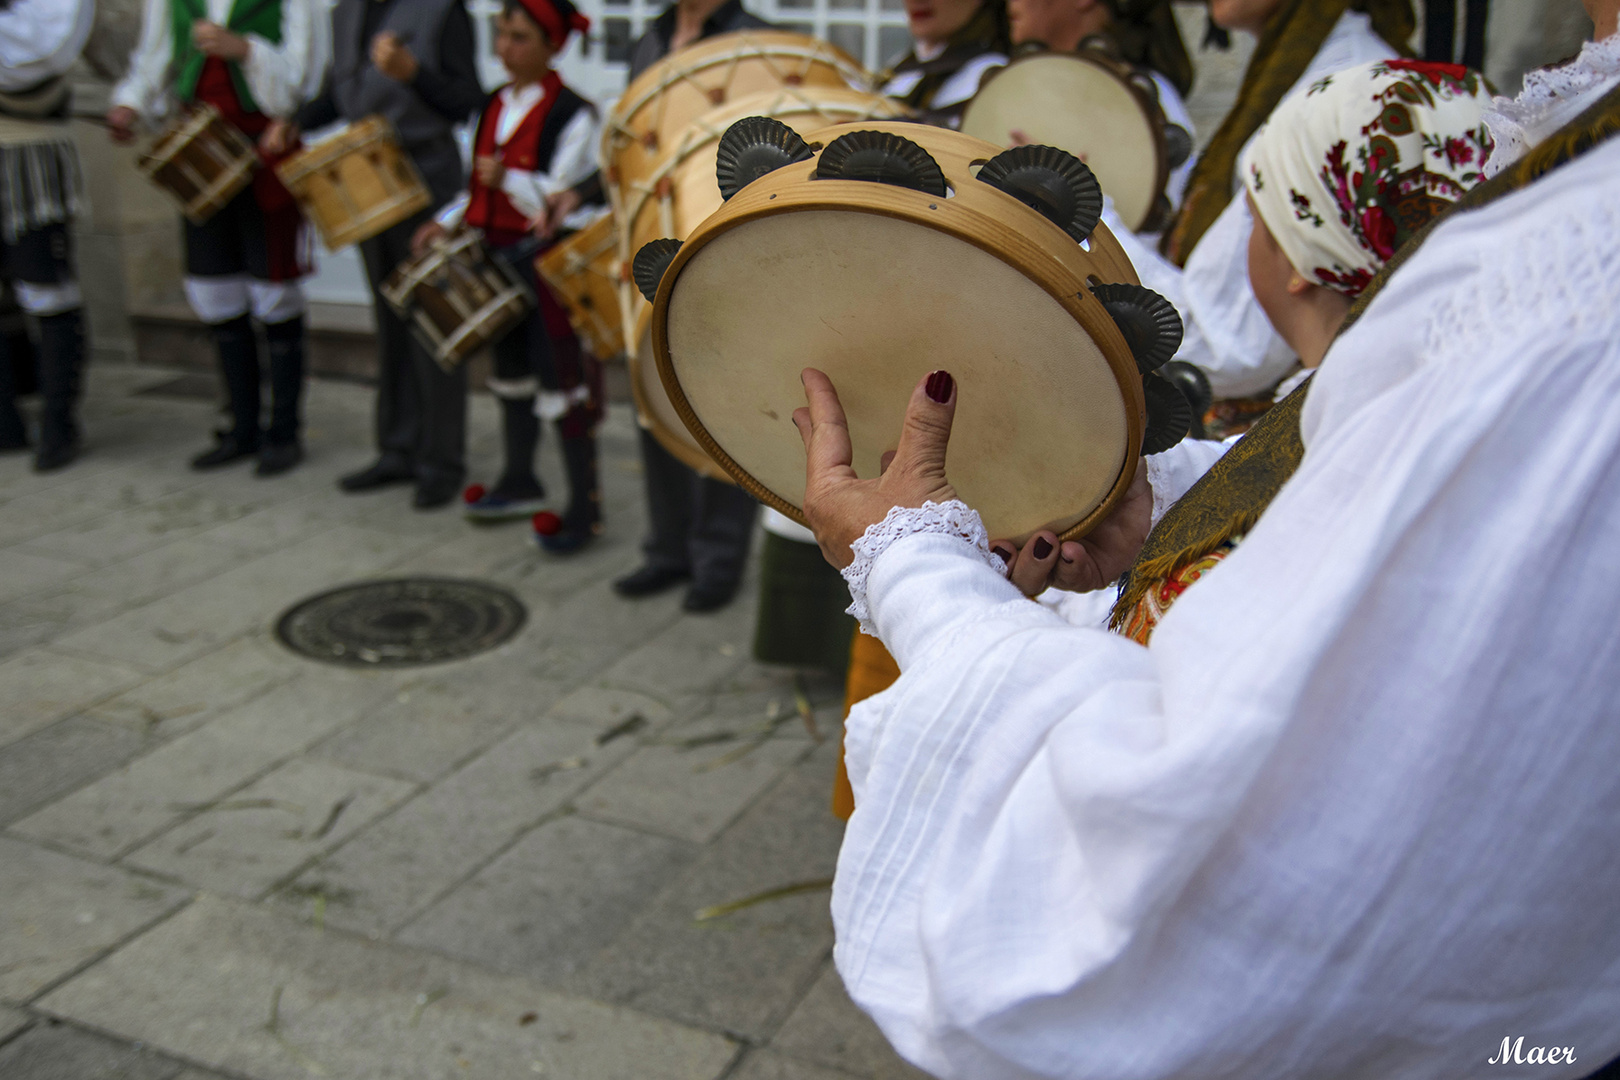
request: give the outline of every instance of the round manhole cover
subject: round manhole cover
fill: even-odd
[[[328,591],[297,604],[279,619],[276,632],[283,643],[298,653],[323,661],[364,666],[403,666],[428,664],[464,658],[493,648],[515,636],[526,620],[526,609],[513,594],[482,582],[448,578],[409,578],[363,583]]]

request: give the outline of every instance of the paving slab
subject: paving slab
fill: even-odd
[[[192,732],[175,739],[13,826],[14,831],[105,859],[118,856],[179,823],[206,804],[225,795],[350,722],[393,690],[394,673],[353,670],[311,665],[306,673],[245,703]]]
[[[679,591],[630,603],[613,592],[609,581],[600,581],[554,602],[547,619],[534,627],[535,657],[533,669],[551,679],[567,682],[593,678],[630,648],[634,648],[680,618]],[[520,596],[529,597],[527,582],[519,581],[513,587]]]
[[[150,737],[166,740],[196,729],[250,699],[305,672],[308,663],[292,656],[284,647],[261,634],[240,640],[158,677],[154,677],[85,711],[86,716],[127,727]]]
[[[67,558],[47,556],[14,547],[0,550],[0,602],[10,600],[41,591],[84,572],[84,564]]]
[[[417,790],[414,784],[348,769],[323,761],[300,758],[291,761],[211,807],[126,858],[127,863],[218,892],[256,899],[321,852],[336,846]]]
[[[548,984],[562,983],[620,932],[626,922],[698,853],[693,845],[566,815],[543,824],[413,922],[397,937],[402,943],[421,946]]]
[[[39,1025],[0,1049],[0,1075],[9,1080],[175,1080],[184,1068],[183,1064],[155,1053],[60,1023],[47,1023]]]
[[[327,929],[323,932],[262,909],[203,895],[194,905],[43,998],[39,1007],[212,1068],[265,1080],[306,1080],[312,1073],[351,1080],[440,1080],[445,1076],[494,1077],[542,1076],[583,1080],[709,1080],[720,1075],[737,1053],[729,1040],[627,1010],[544,990],[520,979]]]
[[[58,638],[123,611],[123,603],[119,598],[92,591],[77,578],[71,585],[0,604],[0,659],[9,659],[35,647],[48,644]]]
[[[529,668],[530,648],[521,636],[500,649],[465,663],[427,669],[355,724],[319,747],[318,756],[362,769],[426,782],[442,776],[523,722],[537,718],[564,694],[565,686],[547,681]]]
[[[33,1022],[33,1018],[23,1011],[6,1007],[0,1005],[0,1045],[27,1027]]]
[[[710,841],[806,752],[803,743],[785,739],[767,739],[757,743],[747,738],[735,741],[691,746],[658,744],[641,747],[631,758],[578,799],[579,810],[602,820],[631,825],[699,845]]]
[[[612,684],[670,695],[698,691],[711,691],[745,663],[753,633],[753,606],[746,597],[741,597],[719,612],[700,616],[686,615],[637,648],[626,652],[596,677]]]
[[[0,663],[0,747],[27,735],[52,722],[140,682],[148,676],[134,668],[114,662],[88,659],[59,653],[46,649],[34,649]]]
[[[166,671],[259,627],[268,626],[286,608],[314,592],[377,573],[423,544],[421,536],[339,526],[173,593],[151,603],[65,637],[56,644],[63,650],[117,659],[155,671]]]
[[[770,1048],[780,1053],[876,1080],[926,1080],[928,1075],[900,1058],[874,1023],[848,997],[838,973],[829,960],[822,974],[771,1041]]]
[[[861,1074],[854,1074],[830,1069],[785,1057],[768,1051],[751,1050],[727,1080],[851,1080],[855,1077],[865,1080],[870,1080]]]
[[[196,475],[178,476],[147,468],[144,463],[131,461],[96,471],[77,472],[53,475],[48,484],[20,493],[0,504],[0,545],[12,545],[105,515],[132,509],[198,483]]]
[[[195,489],[165,495],[129,509],[116,511],[39,536],[20,545],[22,550],[92,566],[104,566],[246,516],[269,494],[262,486],[256,492],[248,485],[237,485],[237,498],[218,501]],[[259,499],[245,499],[240,496],[257,494]]]
[[[139,754],[146,744],[141,735],[120,727],[77,716],[62,720],[0,749],[0,825],[9,824],[48,803],[86,785]]]
[[[186,891],[136,875],[122,869],[95,864],[0,836],[0,911],[6,916],[0,919],[0,1000],[25,1003],[40,990],[185,902]]]
[[[410,920],[543,818],[562,809],[586,786],[634,749],[633,739],[616,739],[603,744],[589,727],[542,722],[521,727],[465,766],[299,876],[277,899],[305,917],[313,917],[318,905],[326,922],[380,936]]]
[[[633,734],[660,730],[678,716],[675,707],[678,703],[660,695],[654,695],[601,683],[593,683],[578,688],[554,703],[546,715],[546,720],[587,725],[599,734],[617,731]]]
[[[833,943],[827,883],[832,877],[842,826],[826,809],[836,757],[828,743],[790,773],[713,842],[692,865],[659,894],[613,943],[598,953],[568,985],[575,992],[621,1003],[702,1027],[763,1041],[792,1010],[817,974]],[[698,911],[796,885],[806,885],[805,891],[753,904],[726,916],[697,921]]]

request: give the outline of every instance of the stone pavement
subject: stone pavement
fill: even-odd
[[[256,1080],[558,1077],[582,1080],[809,1080],[917,1078],[847,999],[832,966],[828,890],[841,830],[825,809],[838,743],[839,686],[750,661],[754,587],[716,616],[682,615],[677,594],[631,604],[613,596],[608,581],[636,563],[642,516],[632,423],[626,407],[615,409],[602,438],[607,537],[566,561],[539,554],[522,525],[472,529],[453,511],[413,512],[406,489],[343,497],[332,480],[368,460],[369,390],[331,381],[309,387],[308,463],[285,477],[257,481],[246,467],[199,475],[184,467],[212,424],[211,380],[148,367],[99,366],[89,373],[87,456],[69,471],[39,478],[22,455],[0,457],[0,1076],[8,1080]],[[480,577],[512,589],[530,609],[524,631],[500,649],[459,663],[392,671],[338,669],[293,656],[271,634],[277,614],[311,593],[369,577],[411,573]],[[498,446],[492,402],[473,401],[473,476],[488,479]],[[798,884],[805,888],[700,921],[698,911]],[[554,440],[541,449],[546,481],[561,492]],[[799,694],[809,701],[820,742],[800,717]]]

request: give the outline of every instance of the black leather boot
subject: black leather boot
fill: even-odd
[[[600,496],[598,481],[596,446],[594,436],[586,436],[560,439],[570,491],[570,502],[557,530],[548,534],[537,530],[537,539],[542,548],[552,553],[563,554],[579,550],[601,531]]]
[[[0,328],[0,451],[19,450],[24,449],[29,445],[23,420],[16,406],[17,388],[16,366],[20,359],[13,353],[11,336]]]
[[[40,317],[39,384],[42,403],[40,443],[34,465],[36,471],[48,471],[68,465],[79,455],[80,435],[75,414],[81,391],[85,348],[84,323],[80,308],[66,312]]]
[[[250,319],[246,314],[212,327],[219,356],[221,374],[229,396],[233,421],[232,430],[220,436],[216,447],[194,458],[191,463],[193,468],[206,470],[257,454],[260,442],[259,420],[260,412],[260,371],[257,342]]]
[[[545,508],[545,490],[534,472],[534,462],[541,435],[540,421],[534,412],[534,398],[500,399],[504,458],[502,473],[494,488],[467,503],[463,513],[471,520],[487,522],[528,518]]]
[[[271,476],[288,470],[303,459],[298,437],[301,430],[301,399],[304,386],[305,362],[305,322],[300,316],[279,323],[267,325],[265,329],[272,396],[271,421],[265,436],[256,471],[259,476]]]

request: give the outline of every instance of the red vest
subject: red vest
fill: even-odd
[[[496,156],[506,168],[527,171],[545,171],[551,163],[538,161],[540,139],[546,119],[562,88],[561,77],[553,70],[541,82],[543,92],[540,102],[525,116],[504,146],[496,144],[496,133],[503,105],[500,93],[493,94],[480,120],[474,142],[474,157]],[[517,209],[503,191],[485,186],[474,172],[468,187],[470,200],[464,219],[468,225],[479,228],[493,245],[502,246],[515,242],[527,232],[529,219]]]

